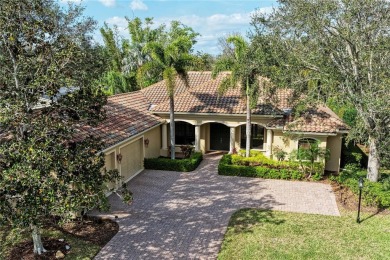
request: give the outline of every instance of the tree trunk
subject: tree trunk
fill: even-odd
[[[377,182],[380,177],[379,169],[380,167],[378,152],[377,147],[377,140],[371,136],[369,136],[369,151],[368,162],[367,175],[367,179],[374,182]]]
[[[175,158],[175,129],[174,112],[174,99],[173,95],[171,96],[170,97],[170,139],[171,145],[170,143],[171,149],[171,159],[174,160]]]
[[[34,246],[34,254],[36,254],[40,255],[45,252],[46,252],[46,250],[43,246],[41,238],[40,230],[39,230],[38,226],[34,225],[31,225],[32,233],[33,242]]]
[[[248,93],[247,92],[246,101],[246,106],[247,111],[246,120],[246,157],[248,157],[250,156],[250,152],[251,134],[251,118],[250,101],[250,97]]]

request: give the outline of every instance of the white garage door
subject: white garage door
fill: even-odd
[[[143,145],[142,138],[135,141],[130,144],[120,148],[120,153],[122,156],[121,167],[120,165],[121,172],[121,176],[123,177],[122,181],[126,181],[138,173],[143,169]]]

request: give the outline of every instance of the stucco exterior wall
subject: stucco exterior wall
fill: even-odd
[[[230,127],[234,126],[235,127],[246,123],[246,115],[229,115],[207,114],[202,115],[186,113],[185,114],[181,113],[175,113],[175,121],[181,121],[189,123],[193,125],[204,125],[208,123],[221,123],[225,125]],[[269,116],[264,116],[252,115],[252,122],[259,124],[264,126],[276,118]],[[169,121],[169,114],[157,114],[161,117]]]
[[[282,134],[284,133],[280,130],[273,130],[273,142],[272,144],[273,148],[277,146],[285,151],[289,154],[290,153],[294,150],[298,149],[298,143],[299,139],[306,138],[311,138],[320,141],[320,147],[325,148],[327,147],[327,140],[328,136],[323,135],[303,134],[298,137],[290,138],[289,136]]]
[[[272,147],[272,148],[277,147],[281,148],[282,149],[289,154],[290,153],[295,149],[297,149],[298,145],[297,141],[296,140],[292,140],[289,138],[285,137],[282,131],[280,130],[273,130]]]
[[[240,145],[241,131],[241,127],[239,126],[238,125],[235,129],[235,147],[238,152],[240,149]]]
[[[117,169],[122,177],[121,181],[116,184],[115,183],[107,184],[108,188],[119,188],[121,183],[130,179],[135,176],[144,169],[143,164],[143,159],[146,158],[158,157],[160,155],[161,141],[161,126],[157,126],[143,133],[107,149],[103,151],[105,155],[105,166],[106,170]],[[149,139],[149,144],[147,148],[144,143],[144,139]],[[117,159],[117,155],[121,154],[122,158],[120,162]]]
[[[343,135],[339,134],[336,136],[329,136],[327,139],[327,144],[326,148],[330,150],[330,156],[327,162],[326,163],[325,169],[328,171],[337,172],[339,172],[340,168],[340,160],[342,145],[342,136]]]
[[[107,153],[105,153],[105,167],[107,171],[116,169],[117,168],[116,163],[116,153],[114,148],[111,152]],[[109,190],[115,188],[116,188],[116,186],[115,182],[111,182],[113,183],[106,183],[107,186]]]
[[[149,131],[144,133],[144,140],[148,139],[149,141],[149,143],[147,147],[145,144],[145,158],[155,158],[160,156],[161,140],[161,126],[159,126]]]

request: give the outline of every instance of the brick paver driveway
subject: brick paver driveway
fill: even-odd
[[[334,195],[330,186],[318,183],[298,182],[224,176],[217,175],[217,164],[220,156],[206,156],[196,171],[189,173],[167,172],[162,171],[146,170],[128,183],[134,195],[134,203],[130,206],[125,206],[114,194],[110,197],[112,208],[111,216],[117,215],[120,230],[95,258],[97,259],[216,259],[229,220],[233,212],[241,208],[258,208],[329,215],[339,215]]]

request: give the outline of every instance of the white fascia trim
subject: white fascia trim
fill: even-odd
[[[136,138],[141,136],[147,132],[153,129],[158,127],[164,123],[159,123],[159,124],[152,127],[142,132],[128,138],[107,148],[99,152],[98,153],[98,154],[102,153],[106,153],[105,152],[123,144],[130,141],[132,139],[136,139]]]
[[[309,135],[326,136],[335,136],[338,134],[336,133],[326,133],[310,132],[303,132],[289,131],[285,131],[287,130],[283,131],[283,133],[289,133],[296,134],[305,135]]]
[[[231,114],[213,113],[199,113],[181,112],[175,112],[175,115],[187,115],[206,116],[233,116],[242,117],[246,117],[246,114]],[[283,115],[255,115],[251,114],[251,117],[270,118],[283,118]],[[163,115],[169,114],[169,112],[165,112],[151,111],[155,114],[165,114]]]

